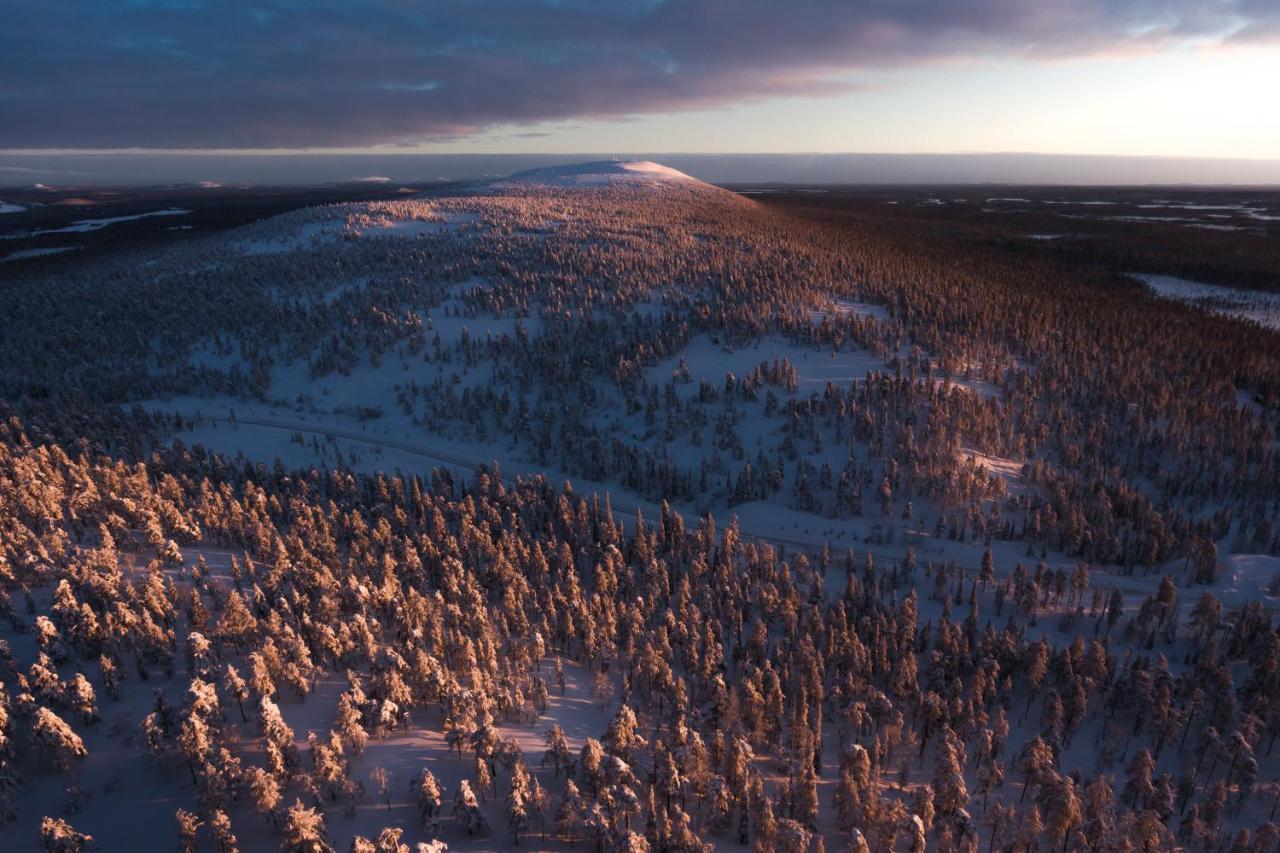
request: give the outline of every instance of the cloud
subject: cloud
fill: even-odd
[[[6,24],[0,31],[0,148],[236,148],[401,145],[470,135],[491,127],[710,107],[764,98],[834,94],[859,90],[878,69],[988,57],[1049,59],[1186,42],[1274,39],[1280,31],[1280,4],[1267,0],[793,0],[261,0],[5,0]]]

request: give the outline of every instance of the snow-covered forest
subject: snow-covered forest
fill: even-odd
[[[0,396],[0,848],[371,851],[526,849],[652,851],[1275,851],[1280,848],[1280,528],[1280,331],[1238,316],[1162,298],[1131,277],[874,220],[747,199],[656,166],[597,165],[524,174],[457,193],[305,209],[220,234],[0,278]]]

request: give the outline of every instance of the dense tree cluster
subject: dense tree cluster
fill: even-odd
[[[469,482],[231,465],[200,452],[167,451],[135,464],[33,441],[11,420],[0,444],[0,559],[7,622],[35,638],[34,658],[21,661],[6,647],[0,667],[0,812],[11,818],[21,802],[13,767],[55,766],[73,780],[100,703],[145,680],[160,688],[138,727],[138,749],[190,792],[174,820],[182,847],[233,850],[253,812],[272,825],[284,850],[329,851],[346,818],[371,796],[377,809],[408,796],[419,826],[352,841],[353,850],[398,850],[410,839],[543,837],[622,850],[703,851],[717,838],[762,850],[875,849],[1119,849],[1274,850],[1277,840],[1274,741],[1280,730],[1280,641],[1272,615],[1258,603],[1230,612],[1208,591],[1189,602],[1170,578],[1137,601],[1089,590],[1089,572],[993,564],[967,572],[950,565],[786,554],[705,519],[689,527],[672,511],[624,527],[601,502],[534,479],[510,487],[483,469]],[[435,732],[454,754],[397,783],[375,768],[369,792],[353,773],[370,741],[418,730]],[[607,723],[570,743],[556,710],[567,661],[592,674]],[[308,702],[326,672],[346,677],[327,732],[293,732],[281,709]],[[46,850],[81,850],[87,841],[64,819],[48,816],[40,831]],[[528,754],[508,732],[534,722],[547,730],[544,754]],[[239,554],[222,574],[203,559],[217,547]],[[438,780],[448,764],[474,767],[453,785]]]

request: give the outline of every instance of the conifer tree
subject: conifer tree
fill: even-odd
[[[282,849],[288,853],[335,853],[328,842],[324,818],[318,810],[306,808],[299,798],[286,812],[283,829]]]
[[[196,814],[180,808],[175,813],[179,846],[182,853],[195,853],[198,847],[197,836],[199,829],[203,823]]]
[[[468,780],[464,779],[459,782],[455,796],[453,808],[453,814],[469,836],[483,831],[487,825],[480,808],[479,803]]]
[[[557,835],[568,840],[570,844],[575,842],[583,821],[584,804],[577,787],[572,779],[567,779],[564,794],[554,816],[555,831]]]
[[[93,843],[93,837],[76,831],[70,824],[60,819],[46,817],[41,818],[40,831],[40,838],[41,848],[44,853],[81,853],[89,848]]]
[[[216,810],[209,816],[208,825],[219,853],[238,853],[238,841],[232,830],[231,822],[227,814],[220,810]]]
[[[49,763],[60,770],[64,771],[70,768],[72,763],[87,756],[88,752],[82,740],[65,721],[47,708],[41,707],[37,709],[31,731],[33,741],[36,747]]]
[[[423,768],[412,783],[414,797],[418,810],[420,820],[424,829],[428,829],[433,826],[440,811],[442,800],[442,791],[436,778],[427,766]]]

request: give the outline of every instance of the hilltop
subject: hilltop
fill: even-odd
[[[512,183],[558,187],[594,187],[639,184],[650,186],[671,182],[680,182],[688,184],[703,183],[679,170],[650,161],[630,161],[610,160],[529,169],[514,173],[504,180]]]

